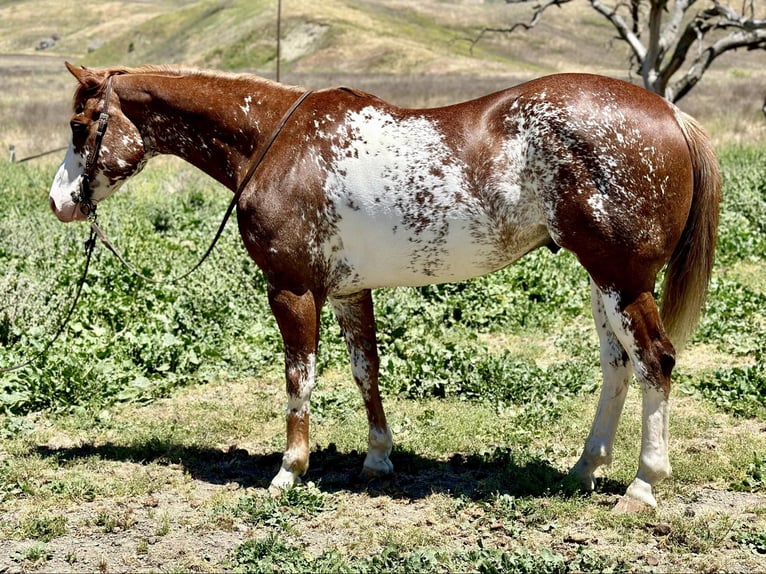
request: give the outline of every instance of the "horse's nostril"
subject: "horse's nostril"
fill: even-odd
[[[49,205],[51,209],[54,213],[57,211],[55,202],[53,198],[49,196]]]

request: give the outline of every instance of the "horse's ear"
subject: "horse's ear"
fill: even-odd
[[[78,81],[84,88],[92,88],[98,86],[103,81],[103,76],[98,73],[83,66],[78,67],[66,61],[65,65],[68,70]]]

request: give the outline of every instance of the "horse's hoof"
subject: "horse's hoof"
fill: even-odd
[[[612,509],[612,514],[636,514],[648,511],[653,510],[653,506],[643,501],[639,500],[624,494]]]
[[[361,478],[364,480],[369,480],[388,476],[393,474],[394,470],[393,464],[388,457],[371,460],[368,458],[364,464],[361,474]]]
[[[284,490],[291,488],[296,485],[301,483],[301,479],[288,470],[281,468],[277,475],[272,480],[268,488],[269,494],[274,498],[279,498]]]
[[[595,490],[595,476],[592,474],[582,475],[573,468],[563,479],[561,482],[561,486],[568,492],[572,493],[579,492],[590,493]]]
[[[584,471],[577,465],[571,469],[566,479],[566,484],[572,487],[576,485],[581,490],[585,492],[593,492],[595,489],[595,475]]]

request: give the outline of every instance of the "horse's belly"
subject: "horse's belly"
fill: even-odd
[[[331,261],[333,290],[337,293],[352,292],[360,289],[399,286],[413,286],[458,281],[486,274],[506,266],[548,240],[547,228],[539,220],[504,222],[494,221],[473,206],[463,204],[457,207],[453,205],[439,216],[421,214],[417,217],[404,215],[394,207],[377,206],[374,210],[346,208],[334,224],[337,234],[330,243],[327,252]]]

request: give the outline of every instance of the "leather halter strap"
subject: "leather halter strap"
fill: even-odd
[[[113,76],[108,76],[107,83],[103,98],[103,108],[100,114],[96,131],[96,136],[93,149],[87,158],[84,172],[81,178],[77,193],[73,193],[73,200],[80,204],[80,209],[86,216],[90,216],[95,213],[95,205],[92,199],[91,181],[94,175],[104,136],[108,126],[109,114],[109,102],[112,90],[112,82]]]
[[[295,101],[283,116],[269,138],[250,162],[248,167],[236,190],[213,239],[204,254],[194,266],[186,272],[178,276],[158,280],[141,273],[122,256],[112,244],[97,223],[95,216],[95,206],[93,206],[93,218],[91,222],[91,229],[108,250],[112,252],[122,264],[134,274],[142,279],[156,284],[176,282],[189,276],[200,267],[210,254],[219,240],[230,217],[249,183],[268,152],[294,113],[313,91],[308,89]]]

